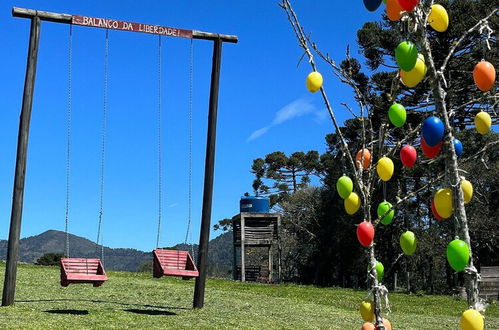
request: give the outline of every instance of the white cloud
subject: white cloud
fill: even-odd
[[[260,137],[269,131],[268,130],[274,126],[276,126],[293,119],[311,113],[315,112],[315,107],[309,100],[304,98],[300,98],[290,103],[277,111],[271,124],[262,128],[256,130],[248,137],[246,141],[249,142]]]
[[[272,123],[273,125],[277,125],[281,124],[286,121],[290,120],[294,118],[302,116],[313,111],[314,107],[312,103],[308,100],[302,98],[294,101],[279,110],[276,114],[274,119]]]
[[[180,204],[178,203],[174,203],[169,205],[168,204],[168,208],[172,208],[177,206]]]
[[[271,126],[267,126],[265,127],[264,127],[254,131],[247,139],[247,142],[251,141],[263,135],[269,130]]]

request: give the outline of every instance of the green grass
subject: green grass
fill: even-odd
[[[13,329],[28,328],[48,329],[61,328],[203,328],[234,328],[259,329],[282,328],[311,329],[319,328],[342,329],[360,329],[362,322],[357,308],[366,293],[347,289],[329,288],[317,288],[309,286],[249,284],[213,279],[207,281],[205,308],[198,310],[191,309],[194,282],[173,278],[154,279],[151,275],[120,272],[109,272],[109,281],[99,288],[94,288],[90,285],[71,285],[67,288],[59,287],[59,272],[58,268],[21,265],[18,271],[16,302],[14,306],[0,308],[0,327]],[[457,329],[460,314],[466,307],[466,302],[443,296],[413,296],[402,294],[390,294],[392,313],[387,316],[395,329]],[[499,307],[497,303],[489,307],[486,316],[487,329],[499,329]],[[0,264],[2,274],[5,266]]]

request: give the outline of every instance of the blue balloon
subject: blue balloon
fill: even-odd
[[[463,150],[463,146],[461,142],[457,139],[453,137],[452,139],[454,146],[455,151],[458,158],[460,158],[462,154]]]
[[[423,123],[422,131],[423,137],[427,145],[433,147],[442,141],[444,134],[444,123],[438,118],[433,116],[426,119]]]
[[[380,5],[382,1],[383,0],[363,0],[365,6],[367,10],[371,11],[372,12],[376,10]]]

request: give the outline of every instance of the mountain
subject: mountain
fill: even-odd
[[[49,230],[41,234],[34,236],[24,238],[20,240],[19,261],[29,263],[35,263],[37,259],[46,253],[65,253],[65,249],[66,233],[55,230]],[[210,246],[208,262],[208,276],[221,277],[229,277],[232,266],[232,232],[221,235],[210,241]],[[115,248],[104,247],[104,263],[107,270],[128,271],[137,271],[142,264],[153,261],[151,252],[146,252],[134,249]],[[69,234],[71,256],[75,256],[85,258],[90,258],[101,257],[101,247],[89,240],[75,235]],[[197,260],[197,245],[189,245],[179,244],[171,248],[177,249],[181,249],[195,252],[194,258]],[[7,240],[0,240],[0,259],[6,260]]]

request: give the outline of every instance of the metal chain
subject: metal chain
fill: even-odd
[[[157,233],[156,248],[159,248],[160,236],[161,229],[162,209],[162,110],[162,60],[162,40],[161,35],[159,35],[158,44],[158,111],[158,151],[158,220]]]
[[[189,85],[189,144],[189,162],[188,166],[189,170],[188,185],[188,222],[186,236],[184,245],[187,243],[188,237],[190,237],[190,232],[192,217],[192,148],[193,126],[192,124],[193,120],[193,81],[194,53],[194,46],[192,38],[190,41],[190,52]],[[191,251],[191,256],[195,264],[196,262],[196,258],[194,252],[194,245],[190,243]]]
[[[101,234],[103,214],[104,186],[105,155],[106,137],[106,121],[107,117],[108,97],[108,68],[109,46],[109,30],[106,28],[105,43],[104,75],[103,105],[102,126],[101,130],[102,134],[101,139],[102,139],[101,146],[100,187],[100,199],[99,218],[97,236],[96,244],[98,249],[99,243],[101,239]],[[101,242],[101,261],[104,257],[103,242]]]
[[[68,93],[67,116],[67,148],[66,171],[66,198],[65,221],[65,229],[66,241],[65,243],[66,257],[69,257],[69,233],[68,229],[69,223],[70,190],[70,178],[71,160],[70,156],[71,144],[71,125],[72,103],[72,23],[69,26],[69,33],[68,56]]]
[[[189,79],[189,93],[188,118],[189,132],[188,149],[189,153],[188,158],[188,221],[186,234],[184,244],[186,244],[189,236],[192,216],[192,138],[193,132],[192,121],[193,99],[193,41],[191,38],[190,45],[190,56]]]

